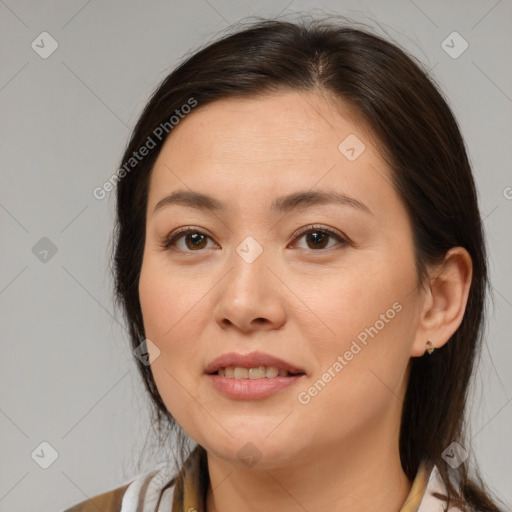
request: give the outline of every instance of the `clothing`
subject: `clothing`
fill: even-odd
[[[106,493],[97,496],[68,509],[63,512],[95,512],[99,511],[108,512],[205,512],[206,495],[209,483],[205,450],[198,445],[189,456],[179,474],[167,465],[162,465],[150,473],[144,474],[124,485]],[[425,464],[420,464],[410,491],[404,503],[398,512],[444,512],[444,502],[432,494],[435,492],[444,494],[444,485],[435,466],[430,472]],[[451,506],[450,512],[463,512],[459,508]]]

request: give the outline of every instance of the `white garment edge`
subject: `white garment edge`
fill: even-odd
[[[127,489],[123,498],[122,503],[121,512],[155,512],[155,506],[161,489],[168,481],[176,475],[175,469],[165,466],[155,471],[139,476]],[[435,465],[430,474],[426,489],[424,493],[417,512],[444,512],[446,503],[432,494],[435,492],[446,494],[446,488]],[[175,486],[174,485],[165,490],[157,512],[171,512]],[[144,485],[148,478],[151,478],[144,497],[143,508],[139,510],[137,507],[140,495]],[[448,509],[452,512],[464,512],[459,508],[453,505]]]
[[[444,512],[446,506],[446,502],[434,496],[433,493],[437,493],[446,494],[446,487],[442,479],[436,466],[434,466],[430,474],[426,489],[417,511],[418,512]],[[454,505],[450,505],[449,512],[463,512],[462,510]]]
[[[129,486],[125,492],[122,501],[120,512],[154,512],[157,500],[160,494],[160,490],[177,474],[175,468],[163,463],[154,470],[148,473],[143,474],[136,478]],[[175,486],[173,485],[164,491],[159,507],[157,512],[171,512]],[[149,483],[144,494],[143,509],[138,508],[139,499],[144,490],[145,485],[148,481],[150,479]]]

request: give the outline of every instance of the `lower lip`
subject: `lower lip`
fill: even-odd
[[[287,377],[279,376],[270,378],[254,379],[237,379],[220,376],[216,374],[206,374],[215,388],[229,398],[245,400],[256,400],[266,398],[281,390],[293,385],[304,375],[291,376]]]

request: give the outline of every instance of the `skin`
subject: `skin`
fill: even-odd
[[[400,420],[411,357],[424,356],[427,339],[440,348],[460,325],[466,305],[472,271],[470,255],[462,247],[450,249],[443,264],[431,271],[431,281],[422,287],[415,272],[411,224],[403,203],[390,183],[390,172],[371,136],[345,106],[317,93],[282,92],[255,98],[221,100],[196,109],[177,125],[164,145],[152,172],[149,189],[145,246],[139,288],[146,335],[160,351],[150,347],[151,369],[165,405],[184,430],[207,450],[210,485],[207,498],[207,512],[255,511],[372,510],[395,512],[403,505],[412,484],[401,468],[398,445]],[[218,393],[203,373],[207,364],[224,352],[248,353],[256,350],[271,353],[306,370],[301,382],[262,400],[235,400]],[[397,302],[403,307],[308,404],[298,402],[298,393],[308,390],[366,328],[370,327]],[[270,211],[272,199],[298,190],[321,190],[339,191],[366,204],[373,214],[340,204],[317,205],[285,214]],[[226,212],[205,211],[181,205],[169,205],[152,214],[157,202],[177,189],[200,191],[226,203]],[[207,235],[199,249],[184,234],[172,249],[164,250],[161,244],[170,233],[187,225]],[[314,224],[333,229],[350,240],[346,245],[329,235],[323,243],[296,231]],[[348,134],[355,134],[367,147],[355,161],[349,161],[337,148]],[[250,235],[263,249],[261,256],[248,264],[235,250]],[[250,468],[236,454],[250,441],[262,457]]]

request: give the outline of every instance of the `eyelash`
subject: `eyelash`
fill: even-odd
[[[343,247],[351,243],[348,239],[332,229],[317,225],[312,225],[300,230],[295,236],[294,240],[310,233],[317,232],[328,235],[336,239],[340,244]],[[198,229],[187,227],[180,228],[167,237],[162,240],[161,247],[164,250],[172,250],[181,251],[173,247],[180,238],[189,233],[201,234],[211,239],[207,234]],[[335,247],[333,247],[326,249],[305,249],[314,252],[322,252],[329,251]],[[187,252],[191,253],[196,252],[202,252],[202,250],[193,251],[188,250],[183,252]]]

